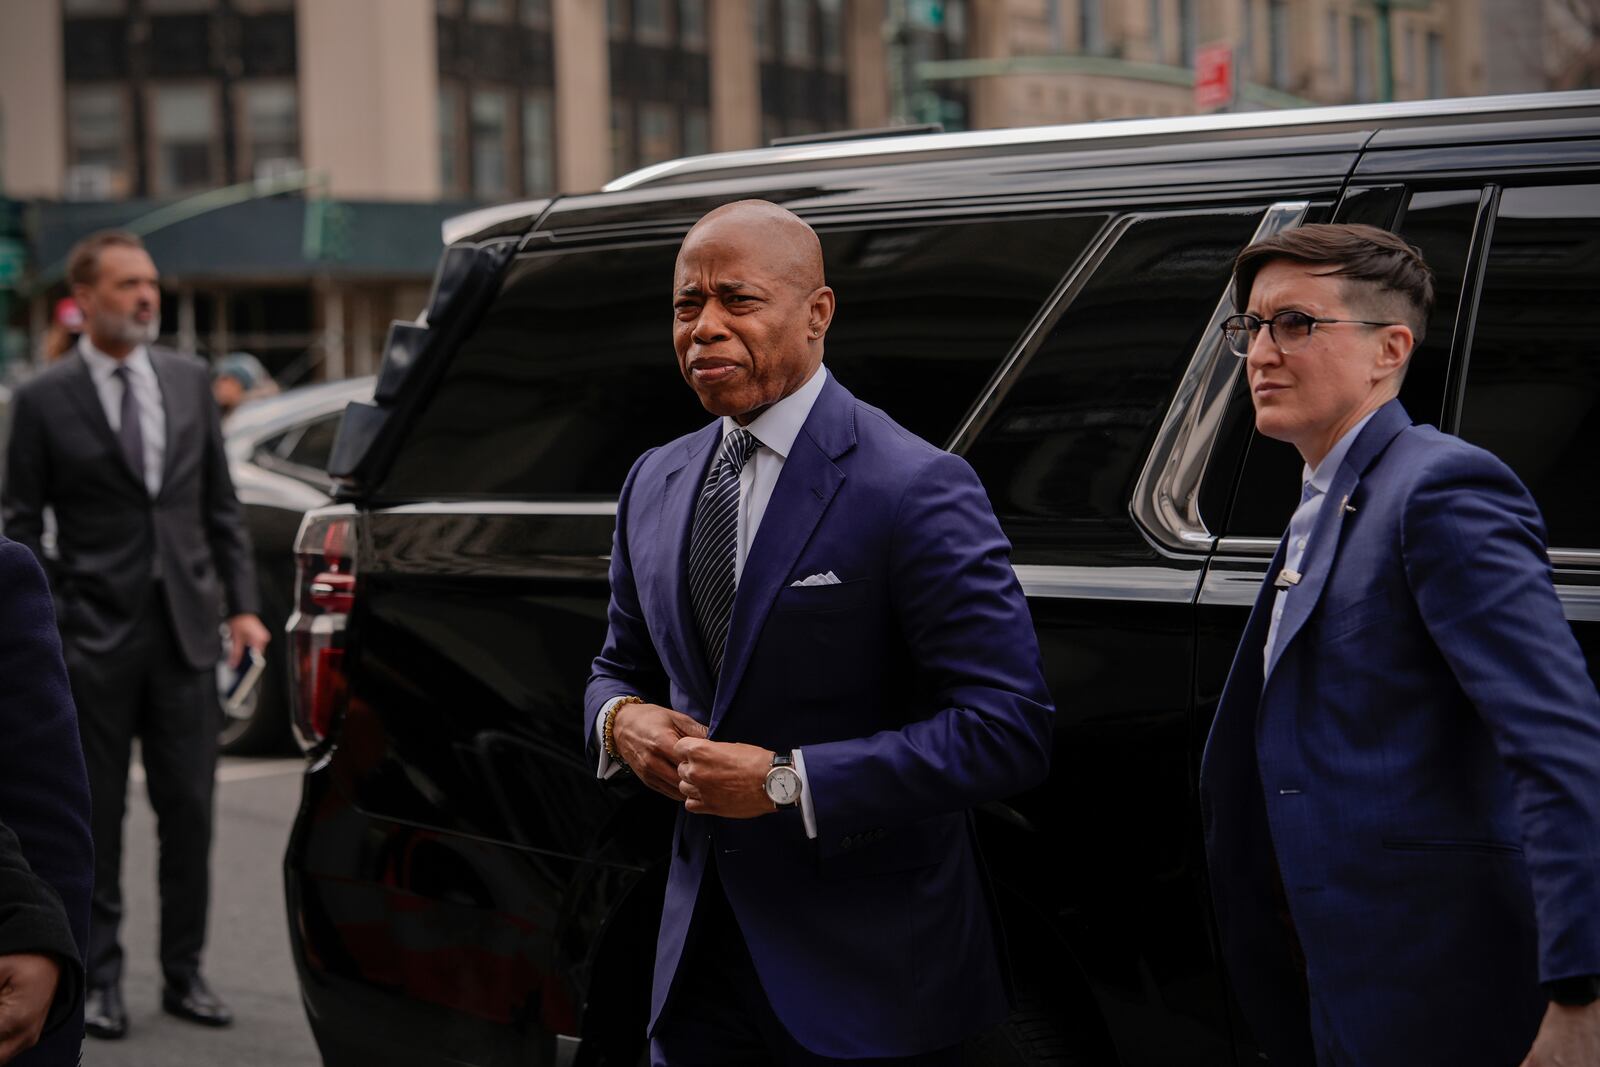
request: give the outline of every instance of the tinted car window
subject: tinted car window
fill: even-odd
[[[1551,546],[1600,548],[1593,497],[1600,484],[1600,347],[1595,326],[1595,295],[1600,292],[1600,185],[1591,185],[1506,189],[1502,195],[1493,232],[1467,374],[1459,434],[1504,458],[1529,488],[1544,514]]]
[[[1422,343],[1414,353],[1399,398],[1415,422],[1439,425],[1454,329],[1460,301],[1470,240],[1481,194],[1477,187],[1461,190],[1416,192],[1410,196],[1398,233],[1419,249],[1435,275],[1435,302]],[[1286,527],[1299,498],[1303,460],[1293,446],[1253,433],[1226,532],[1237,535],[1278,537]],[[1247,385],[1241,374],[1238,403],[1246,408],[1250,403]]]
[[[977,439],[968,457],[983,479],[1020,562],[1041,561],[1064,547],[1125,543],[1135,536],[1128,509],[1132,488],[1182,372],[1187,365],[1228,280],[1232,259],[1253,234],[1262,213],[1258,208],[1148,217],[1135,221],[1052,328]]]
[[[285,458],[290,462],[317,472],[325,471],[342,416],[341,412],[317,420],[307,425]]]
[[[522,257],[513,265],[494,304],[462,347],[402,446],[382,492],[389,497],[485,495],[615,495],[630,465],[642,452],[702,425],[708,417],[678,373],[671,342],[671,281],[677,241],[651,245]],[[827,337],[826,360],[831,371],[856,395],[887,410],[910,429],[939,444],[946,441],[980,389],[1100,224],[1099,216],[845,230],[822,234],[829,281],[838,295],[838,313]]]

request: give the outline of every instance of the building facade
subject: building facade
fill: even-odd
[[[476,205],[594,189],[618,174],[661,160],[843,130],[925,122],[966,129],[1193,113],[1196,57],[1210,44],[1232,46],[1236,109],[1542,89],[1552,49],[1542,46],[1561,14],[1597,0],[483,0],[4,0],[6,33],[0,36],[0,194],[35,202],[28,312],[12,318],[42,336],[70,241],[99,226],[129,225],[144,232],[171,286],[164,320],[176,344],[212,355],[246,347],[289,381],[372,370],[389,320],[414,316],[424,300],[443,218]]]

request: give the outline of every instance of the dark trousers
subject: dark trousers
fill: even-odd
[[[764,991],[744,939],[728,903],[714,864],[709,864],[698,896],[689,938],[672,993],[652,1036],[650,1054],[651,1067],[753,1067],[767,1064],[784,1067],[820,1067],[831,1064],[849,1064],[855,1067],[958,1067],[963,1061],[960,1046],[914,1057],[858,1060],[838,1060],[816,1055],[798,1044],[776,1016]]]
[[[205,939],[209,893],[209,861],[219,713],[214,672],[189,667],[176,644],[160,589],[149,594],[143,620],[125,644],[109,654],[91,656],[73,648],[68,635],[66,659],[79,722],[91,793],[95,873],[86,975],[89,986],[113,985],[120,981],[124,957],[118,937],[123,908],[120,880],[123,826],[132,741],[139,738],[149,797],[158,823],[160,912],[160,963],[168,982],[196,973]]]

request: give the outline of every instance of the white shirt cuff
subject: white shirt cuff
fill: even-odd
[[[612,759],[607,752],[604,743],[604,732],[607,719],[613,709],[627,697],[619,696],[607,702],[602,708],[596,720],[595,730],[599,755],[596,777],[600,779],[608,779],[622,770],[625,765],[622,761]]]
[[[794,749],[793,754],[794,768],[801,782],[800,804],[805,831],[808,839],[816,839],[818,835],[814,808],[805,769],[803,754],[800,749]]]

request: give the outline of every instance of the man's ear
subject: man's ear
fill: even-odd
[[[833,316],[835,308],[835,295],[830,287],[822,286],[812,292],[809,299],[808,336],[813,340],[821,338],[826,332]]]
[[[1384,328],[1382,344],[1374,365],[1374,381],[1380,381],[1389,379],[1404,372],[1415,345],[1415,337],[1409,326],[1402,324]]]

